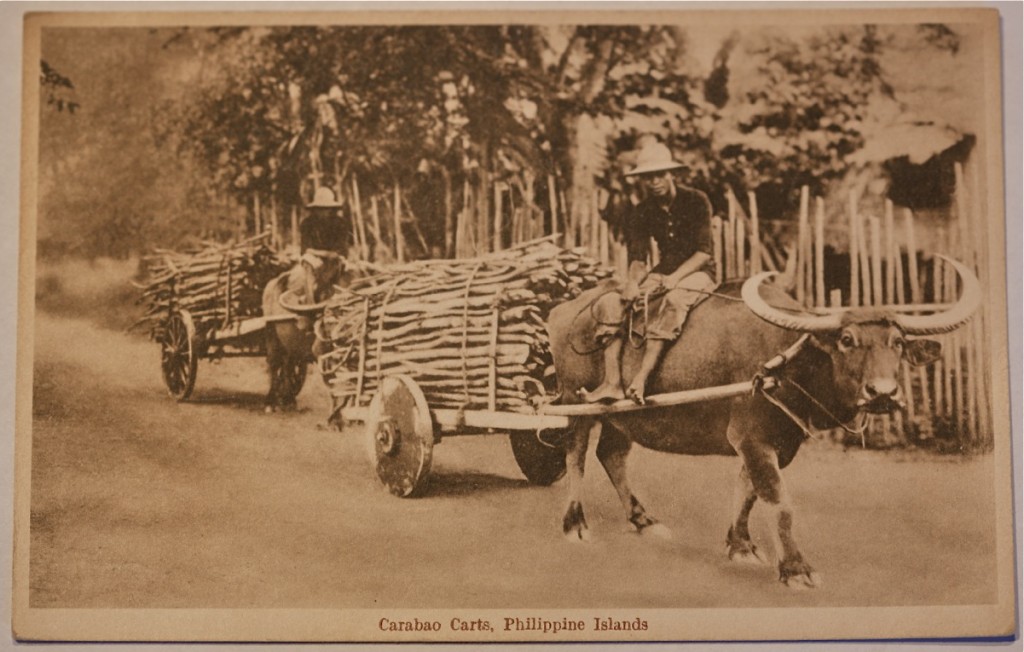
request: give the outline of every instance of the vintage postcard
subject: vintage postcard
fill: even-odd
[[[544,11],[394,11],[27,13],[24,23],[13,633],[19,640],[479,642],[825,640],[1011,636],[1016,628],[1006,315],[999,14],[991,9]]]

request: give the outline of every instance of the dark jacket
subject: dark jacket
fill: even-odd
[[[345,253],[349,242],[349,228],[345,221],[337,215],[337,210],[311,209],[311,213],[300,223],[300,240],[302,250],[314,249]]]
[[[636,206],[624,224],[624,233],[629,262],[640,261],[646,262],[650,254],[650,243],[651,237],[657,242],[660,260],[652,272],[665,275],[672,273],[696,252],[703,252],[713,258],[711,230],[712,207],[706,194],[696,189],[677,185],[675,197],[666,211],[654,197],[649,197]],[[714,276],[714,262],[710,259],[702,270]]]

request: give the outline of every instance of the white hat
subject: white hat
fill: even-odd
[[[674,160],[671,152],[667,146],[659,142],[651,142],[642,147],[637,158],[637,162],[633,169],[627,172],[625,176],[631,176],[648,173],[672,170],[686,167],[682,164]]]
[[[337,208],[343,205],[336,201],[334,193],[330,188],[324,187],[318,187],[315,192],[314,198],[312,202],[306,205],[309,208]]]

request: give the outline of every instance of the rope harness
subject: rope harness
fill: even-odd
[[[865,446],[864,433],[868,425],[867,414],[858,413],[860,424],[852,429],[796,381],[776,373],[798,355],[810,339],[810,334],[804,334],[800,339],[784,351],[771,359],[762,366],[762,371],[752,379],[752,393],[758,393],[780,410],[801,429],[807,438],[820,439],[808,421],[800,417],[773,392],[785,385],[791,386],[797,390],[817,408],[831,419],[834,424],[847,432],[861,437],[862,447]],[[772,389],[766,388],[764,380],[771,377],[775,382]]]
[[[821,439],[807,419],[801,417],[775,393],[784,386],[790,386],[800,393],[817,409],[825,415],[838,427],[846,432],[860,437],[862,448],[866,446],[864,434],[868,426],[868,414],[859,411],[856,419],[858,423],[852,427],[848,425],[799,383],[778,373],[799,354],[809,341],[811,334],[804,334],[792,345],[763,364],[761,372],[755,375],[751,381],[751,395],[759,394],[778,409],[800,428],[806,437],[817,440]],[[539,429],[536,433],[536,440],[550,449],[556,446],[544,440]],[[770,383],[765,382],[770,378],[774,382]],[[710,291],[705,294],[715,294]]]

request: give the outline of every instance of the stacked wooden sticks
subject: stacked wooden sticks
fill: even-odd
[[[270,249],[263,244],[268,234],[237,243],[225,245],[205,241],[182,252],[158,249],[144,259],[149,275],[148,281],[139,286],[143,291],[138,302],[148,304],[147,312],[132,328],[148,324],[152,337],[158,338],[164,321],[173,312],[180,309],[188,310],[198,330],[261,314],[262,291],[267,283],[294,263],[285,255]]]
[[[368,404],[385,374],[407,373],[417,381],[432,407],[513,409],[528,406],[532,397],[545,395],[544,379],[553,373],[544,322],[550,309],[611,275],[610,271],[584,255],[583,249],[565,250],[546,239],[475,259],[422,261],[389,268],[387,272],[360,280],[333,297],[317,325],[318,337],[331,343],[331,351],[320,358],[319,365],[336,404]]]

